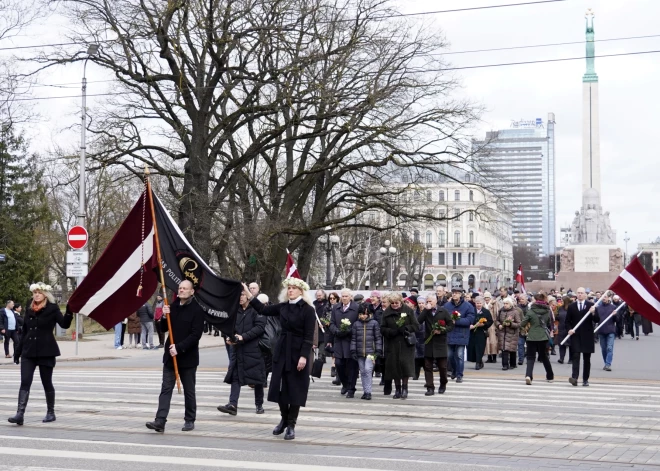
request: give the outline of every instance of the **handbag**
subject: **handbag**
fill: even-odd
[[[417,342],[417,338],[415,334],[416,333],[407,333],[404,337],[407,346],[415,346]]]
[[[317,357],[314,361],[312,368],[311,376],[317,378],[321,378],[321,377],[323,366],[325,362],[321,359]]]

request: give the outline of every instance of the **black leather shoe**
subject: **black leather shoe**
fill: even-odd
[[[283,417],[280,422],[273,430],[273,435],[279,435],[283,433],[285,431],[286,427],[286,421]]]
[[[401,399],[407,399],[408,395],[408,389],[409,388],[406,387],[402,388],[401,397]]]
[[[435,392],[433,388],[427,388],[427,390],[425,394],[425,396],[431,396],[435,394]]]
[[[584,381],[582,385],[582,386],[587,387],[589,386],[589,382],[588,381]]]
[[[444,394],[446,390],[446,387],[440,387],[438,391],[438,394]]]
[[[558,361],[559,364],[564,364],[564,360],[560,359]]]
[[[182,431],[186,432],[194,430],[194,422],[185,421]]]
[[[295,439],[295,427],[296,426],[290,425],[286,427],[286,434],[285,432],[284,439],[287,440],[291,440]]]
[[[401,391],[400,389],[396,389],[396,391],[394,395],[391,397],[394,399],[400,399],[401,397]]]
[[[502,370],[505,371],[509,370],[509,367],[508,366],[504,366],[503,365]]]
[[[570,377],[568,380],[570,384],[574,385],[572,386],[577,386],[577,379]]]
[[[340,385],[341,383],[342,382],[338,379],[340,378],[334,378],[336,379],[332,381],[333,386],[334,385]]]
[[[350,391],[348,391],[345,396],[347,398],[354,398],[354,392]]]
[[[258,406],[256,406],[256,414],[264,414],[265,412],[262,406],[260,405]]]
[[[159,433],[163,433],[164,431],[165,425],[162,421],[156,420],[155,420],[151,422],[148,422],[145,424],[148,429],[153,430]]]
[[[347,388],[343,387],[342,387],[341,391],[341,395],[346,395],[348,391]]]
[[[370,393],[366,393],[364,399],[367,400],[372,400],[372,394]]]
[[[230,404],[228,404],[223,406],[223,405],[218,406],[217,409],[221,412],[229,414],[235,416],[237,415],[237,408]]]
[[[451,379],[454,380],[455,380],[457,376],[456,375],[452,373],[451,375]]]
[[[463,378],[462,377],[458,377],[456,380],[456,383],[461,383],[463,382]]]

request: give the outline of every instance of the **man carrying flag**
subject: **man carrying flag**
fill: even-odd
[[[160,433],[164,431],[176,378],[173,362],[175,357],[178,364],[178,372],[184,389],[185,405],[184,426],[181,431],[193,431],[196,414],[196,396],[195,391],[197,366],[199,365],[199,341],[203,332],[204,312],[193,296],[194,290],[192,282],[184,279],[179,285],[177,299],[170,305],[163,305],[163,316],[160,321],[162,329],[167,330],[167,316],[171,320],[171,334],[166,340],[163,358],[163,378],[157,413],[154,421],[146,423],[146,427]],[[172,336],[175,340],[174,345],[169,341]]]

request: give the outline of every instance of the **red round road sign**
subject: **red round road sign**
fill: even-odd
[[[67,241],[69,245],[72,249],[81,249],[85,247],[88,241],[88,232],[84,227],[80,226],[73,226],[68,232],[67,237]]]

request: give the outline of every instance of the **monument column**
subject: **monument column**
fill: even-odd
[[[583,165],[582,169],[583,181],[582,188],[583,192],[590,188],[595,189],[600,196],[600,168],[599,123],[598,77],[595,71],[595,51],[593,19],[594,15],[590,8],[586,15],[586,54],[587,70],[583,77]]]

